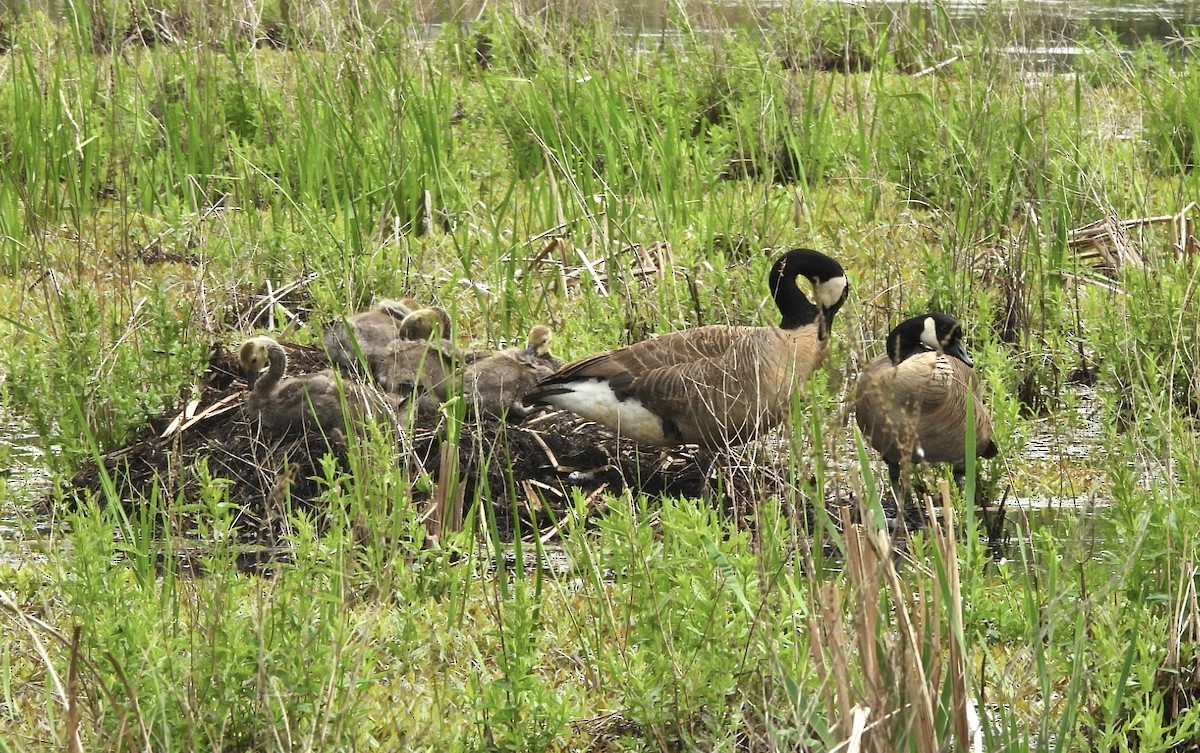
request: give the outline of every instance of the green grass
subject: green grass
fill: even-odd
[[[382,436],[352,446],[348,466],[320,469],[325,513],[284,516],[292,558],[255,577],[237,570],[236,509],[222,480],[200,471],[198,499],[141,499],[125,514],[113,486],[72,513],[50,539],[28,527],[46,557],[0,567],[0,738],[9,750],[668,750],[829,750],[861,734],[866,750],[966,750],[966,704],[979,699],[985,750],[1193,750],[1198,731],[1194,573],[1200,536],[1196,245],[1176,251],[1179,229],[1165,222],[1127,229],[1147,263],[1107,279],[1075,258],[1068,232],[1097,219],[1174,215],[1200,196],[1195,143],[1200,130],[1200,65],[1185,51],[1150,42],[1127,55],[1096,34],[1072,74],[1023,71],[999,50],[1040,33],[1021,18],[958,29],[943,15],[874,21],[853,8],[799,5],[763,21],[707,33],[710,9],[671,10],[672,35],[633,40],[600,8],[490,10],[429,31],[409,10],[280,5],[167,9],[176,43],[122,44],[131,6],[68,6],[61,24],[33,12],[6,16],[0,68],[0,406],[35,428],[57,482],[190,395],[214,343],[265,330],[315,344],[322,323],[388,295],[438,301],[452,313],[460,343],[513,341],[539,320],[554,325],[558,355],[576,357],[650,334],[708,322],[770,323],[764,281],[774,246],[809,245],[839,257],[852,277],[852,297],[835,324],[833,354],[806,392],[791,430],[791,492],[755,501],[752,527],[697,500],[579,499],[560,529],[571,572],[489,567],[513,547],[523,564],[546,559],[543,545],[502,541],[493,505],[469,505],[467,530],[426,548],[410,478]],[[1008,559],[988,557],[977,510],[955,498],[955,529],[926,531],[898,564],[872,522],[849,528],[825,492],[872,498],[881,470],[841,418],[855,374],[897,320],[935,307],[965,324],[1005,451],[972,481],[1002,496],[1080,495],[1097,501],[1109,535],[1093,541],[1087,511],[1067,510],[1040,526],[1011,511]],[[1096,367],[1100,445],[1091,456],[1028,460],[1019,451],[1049,421],[1069,427],[1076,396],[1066,377],[1079,366]],[[639,248],[666,243],[667,272],[647,282],[629,273]],[[6,486],[0,501],[30,513],[19,489]],[[199,578],[173,554],[198,547]],[[265,293],[296,284],[286,297],[263,307]],[[186,515],[194,530],[161,527]],[[816,505],[811,526],[793,511]],[[135,3],[143,29],[156,16]]]

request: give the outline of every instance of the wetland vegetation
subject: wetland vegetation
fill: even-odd
[[[1200,311],[1194,202],[1200,198],[1200,64],[1188,36],[1124,47],[1104,33],[1084,32],[1071,70],[1041,71],[1008,49],[1040,32],[1011,12],[962,28],[940,13],[868,18],[850,6],[799,3],[717,27],[717,7],[673,5],[664,34],[634,37],[598,5],[496,6],[427,26],[416,7],[286,2],[258,4],[63,4],[60,18],[27,9],[0,14],[0,409],[28,427],[37,457],[0,443],[0,462],[44,464],[54,484],[44,500],[9,482],[0,503],[25,534],[0,563],[0,745],[5,750],[1196,750],[1200,733],[1197,572],[1200,534]],[[382,298],[405,296],[446,307],[459,343],[519,342],[536,322],[554,326],[557,355],[571,358],[695,324],[772,322],[764,279],[779,248],[814,247],[842,262],[853,288],[834,325],[831,357],[806,385],[791,425],[729,467],[754,476],[757,457],[783,457],[786,480],[735,511],[699,496],[578,495],[532,530],[501,530],[493,500],[467,499],[467,526],[428,547],[413,489],[423,489],[382,437],[367,437],[312,473],[320,505],[284,511],[287,556],[254,575],[241,570],[240,511],[227,480],[200,463],[193,496],[137,495],[103,475],[92,493],[71,488],[72,475],[185,407],[209,364],[213,342],[231,348],[253,332],[318,346],[322,324]],[[930,525],[894,551],[876,499],[887,477],[844,409],[858,374],[899,320],[934,309],[963,321],[994,419],[1000,458],[969,467],[965,495],[949,491],[948,470],[926,472]],[[989,536],[974,491],[1009,508],[1004,529]],[[1019,503],[1036,498],[1076,500],[1034,525]],[[1074,442],[1086,406],[1092,452],[1056,451]]]

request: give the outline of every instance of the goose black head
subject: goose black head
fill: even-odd
[[[888,336],[887,353],[893,364],[897,365],[907,358],[925,352],[935,352],[944,354],[958,359],[967,365],[973,367],[973,361],[962,343],[962,327],[952,316],[937,312],[932,312],[905,320],[896,326]]]
[[[770,290],[782,315],[781,328],[788,329],[806,326],[823,318],[820,337],[825,339],[832,326],[834,316],[846,300],[850,288],[844,269],[837,261],[817,251],[798,247],[786,253],[774,264],[769,277]],[[798,285],[801,278],[807,278],[812,285],[814,301],[810,301]]]

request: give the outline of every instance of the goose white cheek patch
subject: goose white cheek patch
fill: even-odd
[[[814,285],[814,296],[819,307],[826,309],[830,308],[841,300],[845,292],[848,282],[846,276],[839,276]],[[799,277],[796,284],[799,284]]]
[[[665,442],[662,419],[648,409],[636,398],[619,399],[607,383],[599,380],[584,380],[561,385],[571,391],[547,397],[546,401],[561,409],[568,410],[589,419],[608,426],[618,427],[618,433],[633,440],[645,443],[656,444]]]
[[[936,321],[931,317],[925,317],[920,342],[935,351],[941,351],[941,344],[938,337],[936,329]]]

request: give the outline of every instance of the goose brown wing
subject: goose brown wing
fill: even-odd
[[[975,397],[977,412],[982,405],[980,387],[973,369],[954,357],[938,356],[934,362],[929,365],[925,382],[925,388],[921,393],[921,407],[924,412],[941,412],[945,415],[965,416],[968,396]]]
[[[856,421],[868,442],[889,462],[900,462],[912,457],[917,444],[917,416],[919,411],[921,376],[929,374],[927,367],[901,369],[895,367],[885,354],[871,362],[860,375],[855,394]]]
[[[991,419],[981,397],[981,390],[973,369],[955,358],[941,356],[931,370],[923,396],[920,429],[921,440],[928,462],[945,462],[960,463],[965,456],[966,416],[968,399],[974,401],[975,431],[977,452],[984,457],[990,457],[988,449],[991,445]]]
[[[745,442],[783,422],[791,408],[792,384],[791,365],[785,362],[758,363],[751,369],[732,369],[727,361],[707,360],[688,368],[680,365],[658,370],[648,375],[639,386],[649,399],[659,399],[665,416],[673,416],[679,432],[690,441],[708,445]]]
[[[673,430],[687,441],[709,445],[746,441],[780,422],[790,407],[793,362],[780,352],[767,352],[774,333],[769,329],[726,330],[722,333],[708,332],[696,340],[679,344],[682,356],[665,365],[628,371],[612,376],[608,381],[616,393],[632,396],[673,426]]]
[[[856,419],[863,430],[867,431],[876,417],[881,415],[889,409],[894,388],[892,384],[894,380],[888,377],[894,376],[893,367],[887,356],[880,356],[868,364],[859,375],[855,392]]]
[[[976,445],[979,457],[990,458],[998,454],[998,449],[993,440],[993,425],[990,413],[983,399],[983,392],[981,384],[973,369],[953,358],[956,371],[960,374],[965,386],[963,397],[963,410],[965,422],[966,402],[968,393],[974,401],[974,413]]]
[[[639,375],[681,364],[693,364],[699,360],[723,357],[733,348],[739,332],[747,328],[714,325],[695,329],[671,333],[636,343],[627,347],[594,355],[569,363],[557,371],[548,383],[565,383],[584,378],[611,380],[622,375]]]

